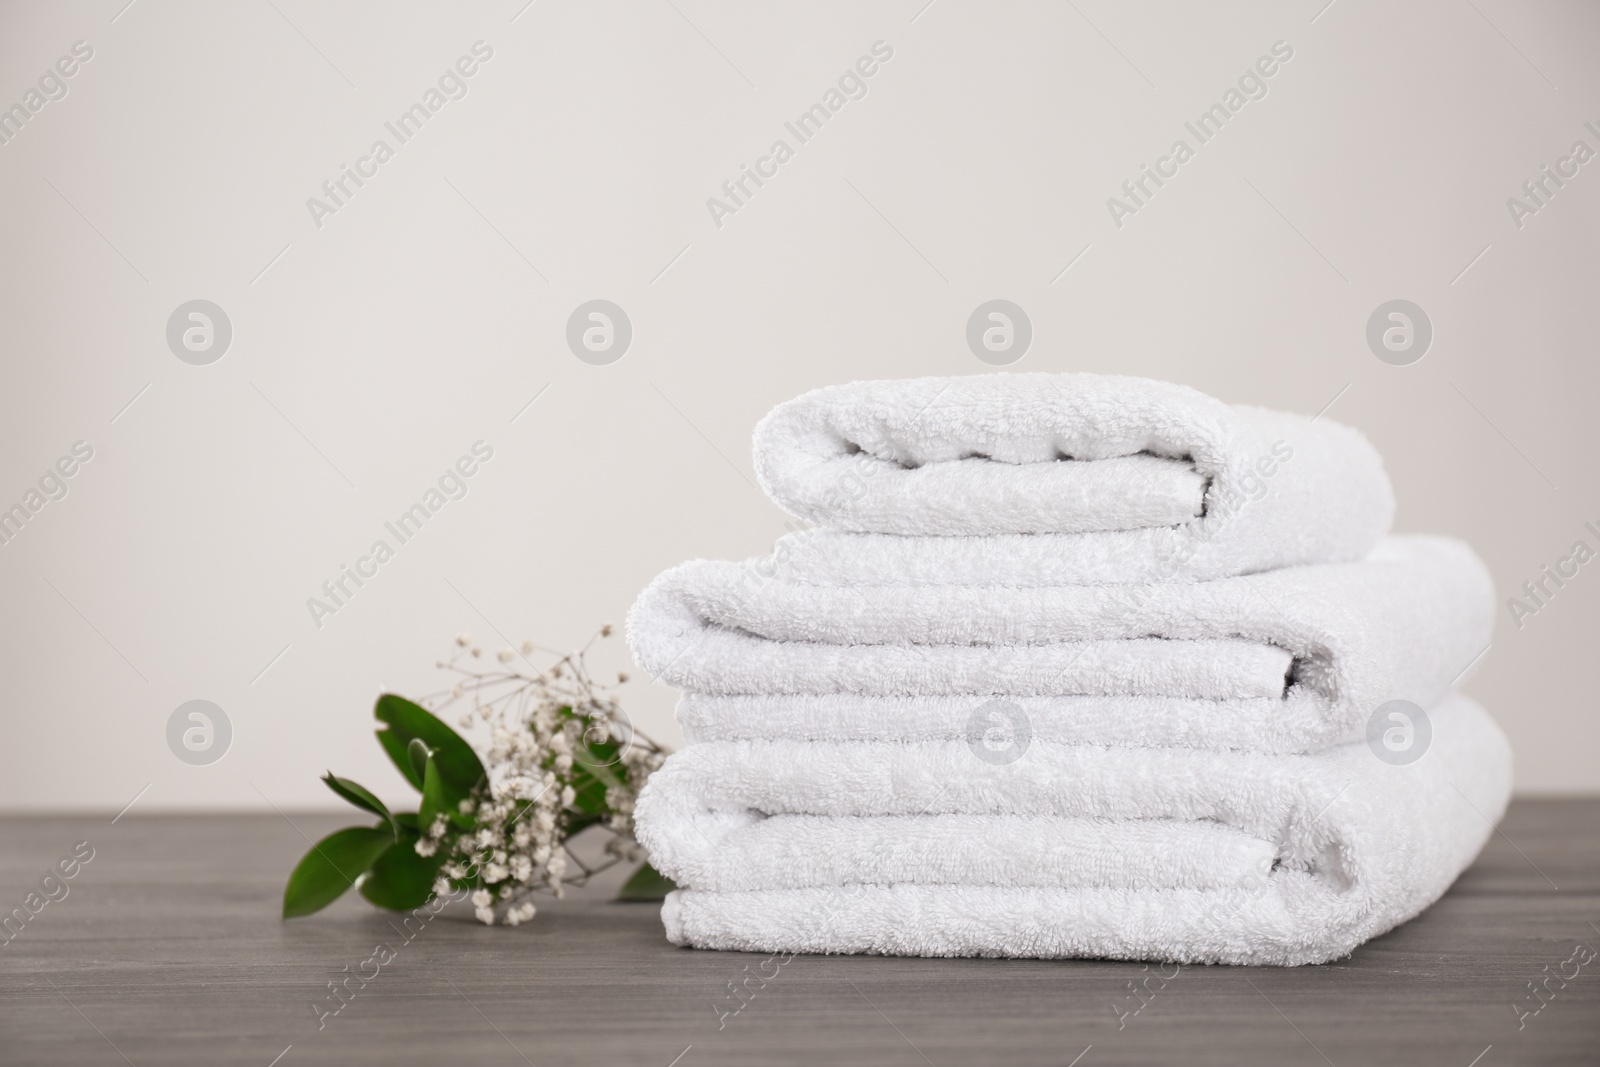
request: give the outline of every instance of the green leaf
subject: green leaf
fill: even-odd
[[[419,834],[418,814],[414,812],[410,813],[399,813],[394,816],[395,821],[402,831],[409,831],[414,834]]]
[[[411,766],[408,749],[412,739],[419,739],[435,752],[447,791],[459,799],[467,796],[487,777],[482,763],[470,745],[445,723],[415,703],[393,694],[384,694],[376,701],[374,717],[387,725],[377,731],[378,739],[396,766],[411,784],[420,791],[423,787],[422,769]]]
[[[353,805],[377,815],[388,822],[395,837],[400,837],[400,827],[395,817],[381,800],[364,787],[352,780],[340,778],[329,772],[322,779],[332,791]]]
[[[575,795],[572,807],[589,814],[602,814],[606,812],[606,795],[608,788],[625,788],[625,783],[616,771],[617,747],[613,742],[581,744],[574,749],[571,782]]]
[[[398,911],[410,910],[426,904],[433,895],[432,887],[447,856],[442,851],[430,857],[419,856],[415,850],[416,838],[407,836],[391,845],[374,863],[360,887],[361,895],[378,907]]]
[[[393,833],[387,828],[352,827],[337,831],[321,840],[308,851],[291,873],[285,887],[282,914],[285,919],[314,913],[340,897],[362,873],[366,872],[383,852],[396,843]]]
[[[430,755],[425,758],[423,781],[422,799],[418,815],[419,830],[425,832],[433,823],[439,814],[449,814],[455,806],[446,794],[442,776],[435,756]]]
[[[635,872],[621,888],[616,899],[624,901],[653,901],[663,899],[667,893],[678,888],[674,882],[658,872],[651,864],[645,863]]]
[[[572,768],[570,781],[574,791],[574,799],[572,807],[578,811],[593,815],[602,814],[605,810],[606,784],[588,771],[582,764],[575,761]]]
[[[595,777],[611,787],[624,787],[623,772],[619,767],[621,748],[616,742],[608,741],[603,743],[585,742],[573,751],[574,763],[581,765]]]
[[[408,762],[418,778],[425,782],[425,770],[427,761],[433,756],[433,751],[421,738],[413,738],[408,744],[407,748]]]
[[[377,738],[393,763],[413,787],[420,791],[421,787],[421,778],[415,774],[410,764],[408,749],[409,739],[402,735],[391,730],[379,729],[376,733]]]

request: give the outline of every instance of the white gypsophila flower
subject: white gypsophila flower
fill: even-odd
[[[472,640],[470,633],[463,632],[456,637],[455,641],[458,646],[464,648],[471,644]]]
[[[475,805],[473,800],[469,799],[463,799],[458,804],[458,811],[464,815],[469,815],[473,813]]]
[[[474,912],[475,916],[478,920],[486,925],[494,925],[494,911],[488,907],[477,907]]]
[[[475,908],[482,909],[488,907],[492,901],[491,893],[484,889],[478,889],[473,892],[471,896],[471,900]]]
[[[450,879],[441,877],[434,882],[432,888],[432,892],[437,896],[444,896],[450,893],[451,889]]]
[[[414,847],[415,851],[419,856],[426,857],[431,857],[436,853],[438,846],[438,842],[430,838],[419,838],[415,843]]]
[[[613,767],[622,784],[606,791],[594,832],[602,834],[605,857],[599,871],[641,852],[633,836],[632,813],[640,788],[665,757],[662,749],[628,726],[619,701],[589,675],[582,650],[561,658],[541,672],[525,673],[513,647],[483,649],[464,635],[461,645],[474,659],[463,661],[458,653],[444,665],[462,684],[454,692],[466,698],[485,724],[485,742],[479,748],[490,784],[487,797],[479,794],[471,828],[458,831],[446,821],[437,839],[451,855],[451,864],[440,869],[448,875],[453,867],[462,873],[442,880],[487,894],[474,902],[490,914],[479,919],[512,925],[532,919],[536,909],[522,898],[530,891],[548,891],[560,897],[567,872],[579,886],[597,872],[563,851],[567,842],[564,811],[576,810],[579,759],[594,745],[617,745]],[[524,657],[539,651],[530,640],[519,646]],[[490,657],[485,652],[498,656],[499,664],[477,665]],[[619,671],[616,685],[627,680]]]

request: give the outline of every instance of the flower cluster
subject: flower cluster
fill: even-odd
[[[560,897],[565,885],[579,885],[617,864],[640,861],[644,855],[634,835],[633,806],[641,787],[667,756],[663,748],[633,728],[612,691],[628,677],[619,673],[615,685],[601,685],[591,675],[585,658],[595,638],[577,652],[561,655],[541,671],[529,657],[553,657],[530,642],[500,650],[491,664],[469,635],[460,636],[453,656],[438,666],[459,677],[453,688],[426,701],[441,711],[470,702],[458,720],[463,730],[487,731],[487,744],[479,746],[489,778],[451,814],[438,814],[414,844],[419,856],[445,856],[433,891],[441,895],[469,889],[476,916],[484,923],[516,925],[535,916],[532,894],[544,891]],[[571,839],[587,829],[607,836],[601,861],[586,863],[568,847]],[[596,636],[602,638],[613,632],[608,624]]]

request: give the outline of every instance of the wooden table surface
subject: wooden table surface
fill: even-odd
[[[1518,800],[1477,864],[1426,914],[1332,965],[1291,969],[1186,966],[1135,1014],[1127,982],[1144,974],[1139,964],[1087,961],[942,960],[799,956],[782,967],[738,1014],[720,1018],[712,1004],[731,1005],[727,983],[761,971],[764,956],[676,949],[663,940],[656,904],[612,904],[593,891],[548,904],[528,926],[499,930],[442,916],[408,941],[354,894],[317,916],[287,923],[277,919],[283,877],[312,839],[350,820],[324,814],[204,816],[7,817],[0,839],[0,908],[18,907],[46,870],[86,840],[95,856],[0,952],[0,1063],[7,1065],[272,1065],[333,1064],[560,1065],[865,1064],[883,1065],[1334,1064],[1476,1065],[1600,1063],[1600,958],[1593,961],[1531,1016],[1528,983],[1561,971],[1579,943],[1600,949],[1600,800]],[[330,980],[360,968],[381,941],[397,951],[337,1015],[318,1020]]]

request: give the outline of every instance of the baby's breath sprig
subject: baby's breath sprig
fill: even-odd
[[[559,655],[525,640],[519,648],[501,648],[491,661],[467,633],[457,638],[452,656],[438,665],[457,678],[450,690],[421,701],[442,713],[458,709],[461,729],[487,734],[486,782],[458,805],[458,814],[472,818],[472,831],[455,830],[447,817],[439,815],[416,846],[422,856],[441,848],[447,856],[433,890],[441,894],[469,887],[478,919],[515,925],[533,917],[536,905],[528,898],[541,891],[560,897],[566,885],[581,885],[612,866],[644,859],[633,828],[633,808],[640,788],[665,759],[666,750],[631,724],[614,692],[628,677],[619,672],[614,683],[600,683],[589,669],[588,654],[595,641],[613,634],[607,624],[578,651]],[[600,863],[587,862],[567,846],[571,838],[590,829],[608,835]],[[658,877],[646,867],[634,881]],[[540,669],[534,658],[554,660]]]
[[[416,702],[388,693],[377,700],[378,739],[397,768],[422,795],[418,812],[395,814],[360,784],[328,774],[323,781],[343,799],[383,820],[375,827],[350,827],[323,838],[301,859],[285,888],[283,915],[287,918],[319,911],[354,883],[369,901],[381,907],[407,911],[436,898],[470,898],[479,921],[515,926],[535,916],[534,895],[544,891],[560,897],[566,886],[584,884],[604,871],[645,858],[634,833],[633,812],[639,791],[668,755],[663,747],[632,726],[614,692],[628,677],[601,684],[590,671],[587,656],[595,641],[613,633],[607,624],[577,652],[558,654],[526,641],[517,649],[503,648],[490,660],[468,634],[457,638],[452,656],[436,665],[455,677],[452,687]],[[621,889],[623,899],[658,899],[673,885],[644,862]],[[589,829],[605,836],[602,861],[588,862],[569,846],[573,838]],[[479,751],[433,712],[457,712],[460,727],[484,739]],[[541,670],[532,657],[551,661]]]

